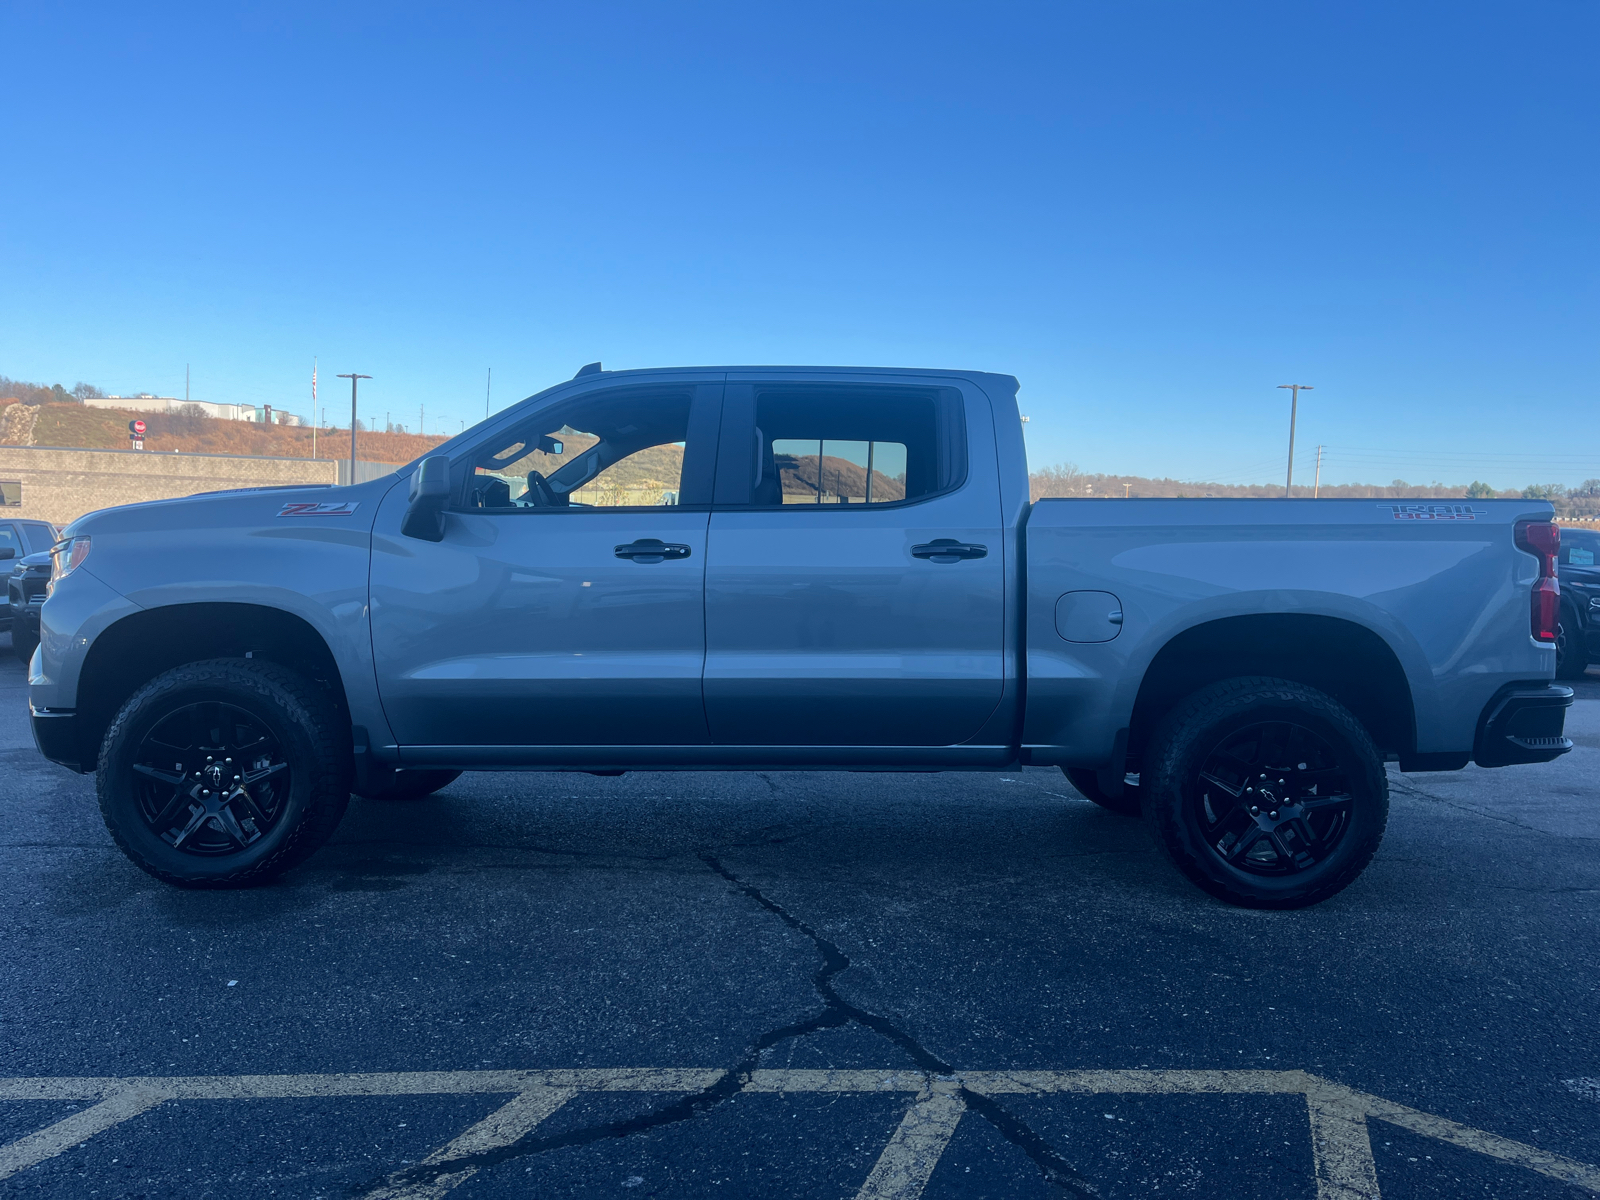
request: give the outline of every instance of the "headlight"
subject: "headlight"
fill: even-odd
[[[53,590],[54,584],[64,578],[85,561],[89,554],[91,542],[89,536],[79,536],[58,543],[51,549],[52,567],[51,577],[47,589],[47,595]]]

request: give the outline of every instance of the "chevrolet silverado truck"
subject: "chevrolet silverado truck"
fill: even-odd
[[[176,886],[237,886],[264,881],[309,856],[335,829],[352,794],[400,799],[433,793],[464,771],[795,770],[984,771],[1056,765],[1090,801],[1141,818],[1171,862],[1200,888],[1237,905],[1292,909],[1344,889],[1372,859],[1387,824],[1387,763],[1415,772],[1548,761],[1571,748],[1562,731],[1572,691],[1555,683],[1559,532],[1544,501],[1048,499],[1032,503],[1014,377],[967,371],[736,367],[607,372],[594,363],[386,477],[347,487],[258,488],[110,508],[75,520],[58,541],[28,686],[33,731],[48,759],[96,777],[99,802],[113,838],[143,870]]]

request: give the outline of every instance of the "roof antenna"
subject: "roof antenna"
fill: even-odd
[[[598,361],[581,366],[573,378],[580,378],[592,374],[601,373],[602,369],[602,364]]]

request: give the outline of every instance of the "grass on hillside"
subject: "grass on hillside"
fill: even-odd
[[[128,421],[141,418],[148,424],[144,445],[146,451],[303,458],[314,457],[311,428],[96,408],[70,403],[42,404],[32,438],[36,446],[100,449],[129,449]],[[365,462],[411,463],[447,439],[442,437],[376,432],[357,433],[357,457]],[[324,459],[348,459],[350,444],[349,430],[325,429],[318,431],[316,457]]]

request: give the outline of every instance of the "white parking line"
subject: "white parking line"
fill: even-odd
[[[989,1096],[1069,1094],[1300,1094],[1306,1099],[1318,1200],[1379,1200],[1379,1187],[1366,1123],[1372,1117],[1600,1195],[1600,1168],[1395,1103],[1298,1071],[977,1071],[942,1078],[904,1070],[757,1070],[742,1090],[763,1093],[905,1093],[915,1098],[859,1191],[857,1200],[917,1200],[964,1112],[962,1090]],[[510,1094],[512,1100],[429,1156],[421,1166],[439,1167],[513,1145],[578,1092],[698,1093],[724,1077],[723,1070],[695,1068],[627,1068],[258,1076],[0,1078],[0,1100],[96,1100],[96,1105],[0,1149],[0,1179],[41,1162],[169,1099],[217,1101],[296,1097]],[[397,1173],[370,1197],[386,1200],[436,1200],[476,1172],[475,1164],[422,1183],[409,1183],[415,1170]]]

